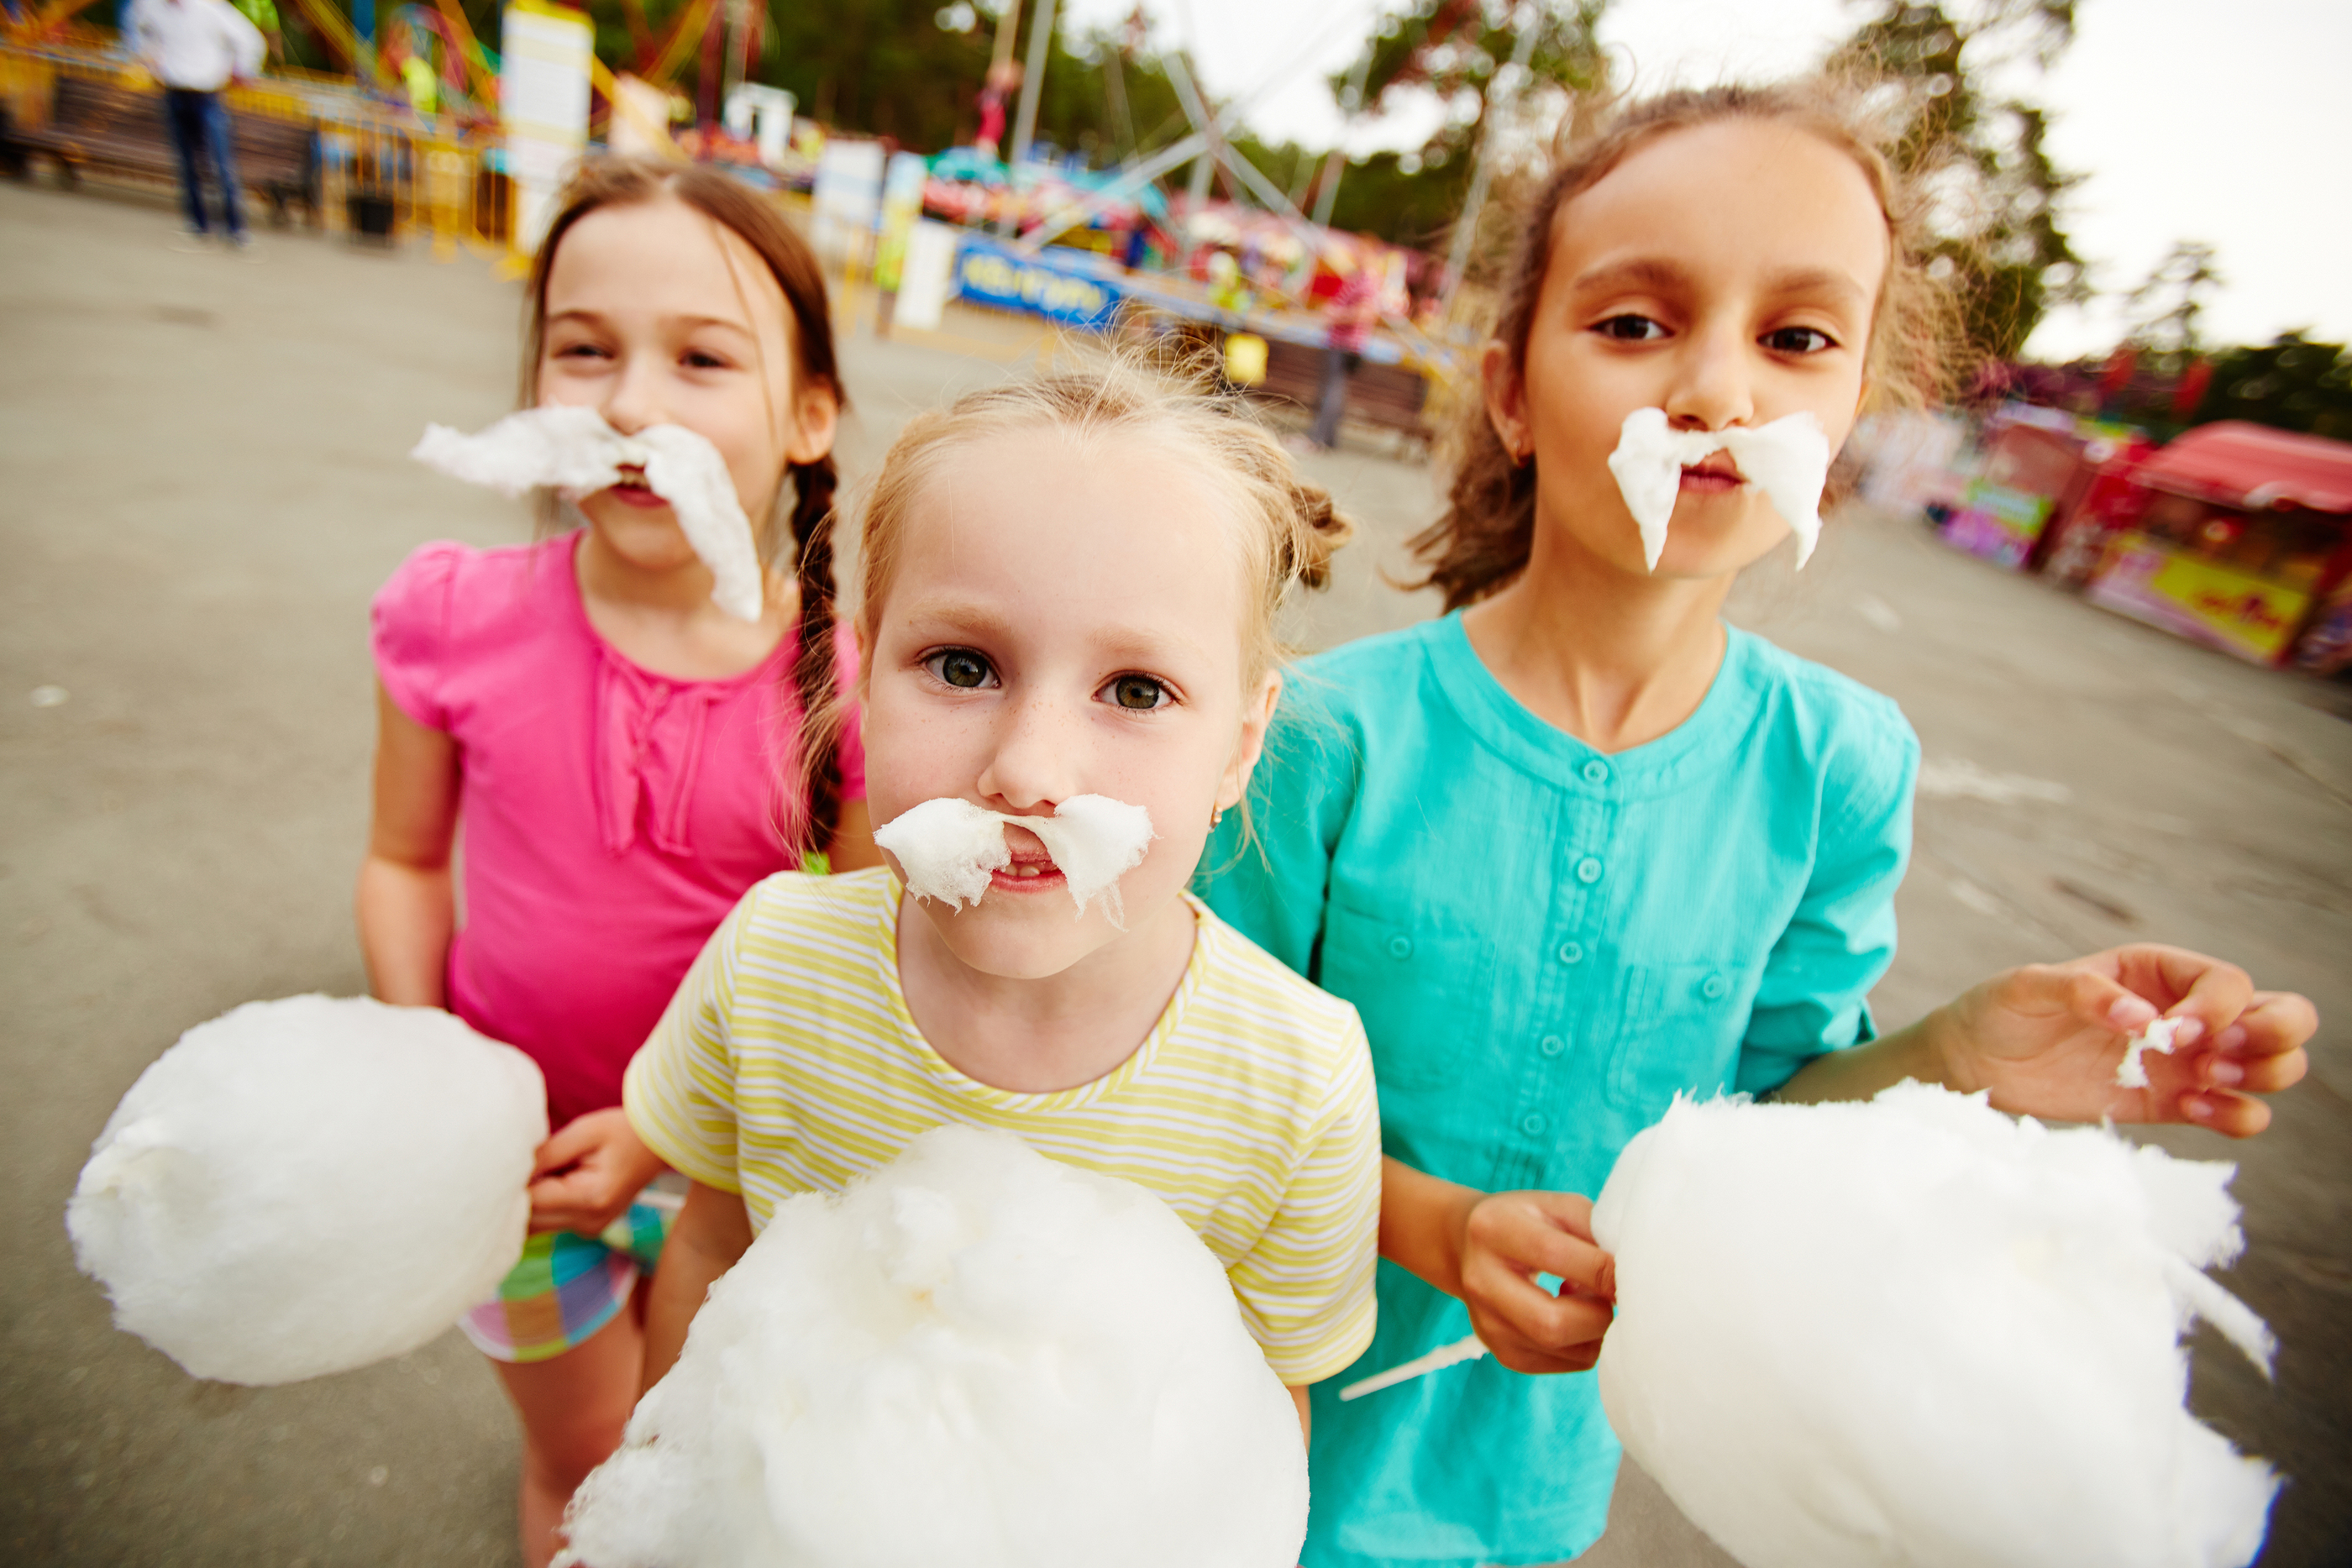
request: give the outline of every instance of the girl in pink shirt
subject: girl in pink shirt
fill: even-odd
[[[533,1242],[499,1292],[462,1325],[495,1363],[525,1427],[521,1520],[525,1562],[546,1563],[570,1492],[615,1446],[638,1389],[643,1340],[634,1289],[664,1229],[656,1211],[632,1200],[660,1168],[619,1111],[622,1074],[704,942],[747,889],[771,873],[823,858],[842,868],[875,863],[856,724],[838,700],[854,675],[854,643],[835,622],[830,527],[839,390],[824,286],[814,258],[772,206],[721,174],[613,159],[587,165],[560,203],[531,277],[525,402],[590,405],[621,433],[675,423],[713,443],[774,560],[787,526],[798,550],[793,574],[772,569],[760,622],[733,621],[710,601],[713,580],[661,498],[630,480],[582,500],[585,525],[523,548],[425,545],[389,580],[373,606],[380,716],[373,825],[357,894],[361,935],[375,995],[399,1004],[445,1006],[481,1031],[530,1052],[545,1074],[552,1127],[533,1184]],[[451,865],[464,823],[465,925],[457,925]]]

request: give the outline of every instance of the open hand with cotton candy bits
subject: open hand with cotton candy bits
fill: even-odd
[[[641,472],[644,484],[668,503],[691,549],[714,577],[712,599],[726,613],[749,623],[761,619],[764,578],[753,534],[722,456],[707,438],[682,426],[658,423],[627,436],[614,431],[593,407],[551,404],[510,414],[472,435],[430,423],[411,457],[446,475],[514,497],[542,486],[573,500],[629,479],[629,470]]]
[[[2185,1122],[2239,1137],[2262,1132],[2271,1111],[2257,1096],[2289,1088],[2308,1071],[2305,1045],[2318,1027],[2313,1005],[2299,994],[2257,991],[2242,968],[2181,949],[2140,943],[2062,964],[2024,966],[1985,981],[1922,1022],[1943,1066],[1942,1082],[1963,1092],[1986,1091],[1995,1107],[2056,1120],[2130,1123]]]
[[[351,1369],[404,1354],[447,1330],[469,1308],[489,1298],[522,1250],[530,1203],[525,1188],[547,1129],[541,1074],[523,1052],[484,1038],[442,1010],[316,995],[249,1004],[188,1031],[133,1083],[100,1135],[67,1211],[78,1264],[108,1289],[119,1327],[141,1336],[196,1376],[245,1385],[281,1384]]]

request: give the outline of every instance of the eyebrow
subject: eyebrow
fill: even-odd
[[[1660,258],[1640,257],[1616,262],[1605,262],[1577,277],[1570,287],[1577,292],[1635,285],[1668,289],[1688,288],[1693,283],[1692,274],[1676,263]],[[1838,296],[1846,303],[1867,304],[1870,295],[1847,275],[1833,268],[1787,268],[1767,277],[1763,292],[1771,297],[1825,293]]]
[[[970,635],[979,639],[1006,636],[1014,630],[1014,622],[992,608],[958,599],[941,598],[914,601],[904,612],[904,623],[917,632],[920,640],[929,641],[940,635]],[[1098,631],[1099,648],[1115,662],[1156,663],[1172,658],[1204,656],[1203,652],[1192,638],[1114,623]]]
[[[1636,284],[1664,287],[1686,287],[1691,281],[1689,272],[1674,262],[1653,258],[1636,258],[1623,261],[1604,263],[1585,272],[1575,279],[1571,287],[1578,291],[1607,287]]]
[[[667,325],[681,325],[692,329],[707,327],[719,328],[756,338],[756,332],[740,321],[706,315],[664,317],[660,319]],[[602,324],[605,319],[605,313],[580,308],[550,313],[546,319],[549,326],[573,321]]]

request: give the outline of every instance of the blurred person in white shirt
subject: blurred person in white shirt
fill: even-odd
[[[240,203],[228,116],[219,96],[226,86],[257,74],[267,49],[262,33],[225,0],[134,0],[128,21],[132,50],[165,88],[167,120],[177,152],[188,234],[200,239],[209,233],[201,180],[203,166],[208,162],[219,192],[227,238],[241,247],[249,243]]]

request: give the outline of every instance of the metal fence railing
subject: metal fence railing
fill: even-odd
[[[227,104],[235,113],[306,125],[314,136],[317,218],[327,231],[394,245],[425,237],[445,260],[463,246],[502,253],[507,247],[511,201],[500,148],[494,137],[465,131],[451,117],[424,117],[362,93],[349,80],[289,69],[228,90]],[[47,125],[58,79],[75,76],[143,93],[160,90],[136,61],[121,52],[78,44],[0,39],[0,102],[12,124],[35,129]]]

